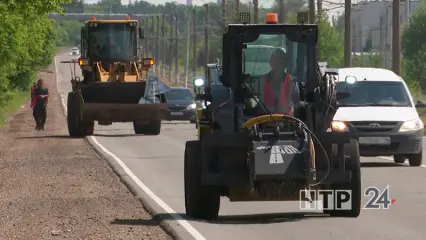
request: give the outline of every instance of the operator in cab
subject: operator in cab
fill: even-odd
[[[120,55],[120,50],[117,45],[112,38],[108,36],[106,39],[106,43],[103,47],[102,49],[102,53],[109,53],[110,56],[115,56]]]
[[[263,79],[259,79],[259,96],[264,105],[267,109],[269,113],[279,113],[289,115],[293,115],[295,106],[298,105],[300,100],[298,86],[295,78],[287,72],[287,59],[286,52],[282,48],[278,48],[271,54],[270,61],[271,70],[263,76]]]
[[[44,126],[46,122],[47,114],[47,107],[49,94],[48,90],[44,85],[44,81],[40,78],[37,83],[37,87],[34,91],[35,105],[34,103],[33,112],[33,116],[35,120],[36,124],[36,130],[44,130]]]

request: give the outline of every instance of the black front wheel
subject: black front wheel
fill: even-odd
[[[394,162],[398,164],[400,164],[404,163],[406,159],[404,155],[394,155]]]
[[[188,216],[195,219],[210,220],[216,220],[218,216],[220,205],[220,192],[218,187],[202,185],[202,172],[201,145],[199,141],[186,141],[184,160],[184,171],[185,205],[187,217]]]
[[[412,154],[408,155],[408,157],[409,165],[414,167],[418,167],[422,165],[422,151],[420,151],[420,152],[416,154]]]
[[[359,145],[357,140],[353,139],[352,138],[351,143],[345,144],[344,150],[345,152],[345,166],[347,170],[351,172],[351,178],[350,182],[346,183],[335,183],[331,184],[331,188],[336,192],[336,190],[351,190],[351,204],[350,209],[341,210],[341,209],[328,210],[324,210],[324,213],[328,214],[334,217],[350,217],[355,218],[360,215],[361,207],[362,190],[361,187],[361,167],[360,160]]]
[[[94,129],[94,121],[86,122],[82,121],[82,112],[81,114],[82,103],[80,99],[81,97],[78,92],[71,92],[68,94],[67,107],[67,120],[69,135],[72,137],[79,138],[84,137],[88,135],[93,135]]]
[[[147,122],[138,122],[134,121],[133,124],[134,130],[136,134],[142,134],[154,136],[155,135],[159,135],[161,131],[161,120],[151,120]]]

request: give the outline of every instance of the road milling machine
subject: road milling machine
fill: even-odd
[[[205,108],[199,108],[197,115],[199,139],[186,142],[184,158],[184,187],[186,214],[193,219],[213,220],[218,218],[221,196],[227,197],[231,202],[248,201],[299,201],[302,206],[310,205],[316,201],[323,201],[323,211],[331,216],[358,217],[361,209],[361,178],[359,148],[357,140],[351,138],[347,128],[332,120],[338,108],[338,101],[349,96],[348,92],[337,92],[335,85],[337,75],[325,72],[318,64],[317,59],[318,26],[304,23],[307,18],[307,13],[298,13],[298,24],[278,24],[278,14],[267,14],[267,24],[250,24],[250,14],[241,12],[241,24],[229,24],[223,35],[223,57],[221,65],[217,67],[221,84],[213,84],[209,76],[205,81],[194,79],[194,90],[197,99],[205,102]],[[318,199],[317,190],[326,190],[332,193],[343,190],[349,193],[350,198],[341,199],[341,204],[329,204],[328,198]],[[271,95],[276,97],[271,101]]]
[[[128,18],[121,20],[96,20],[93,16],[81,29],[81,56],[78,60],[64,61],[62,63],[70,63],[72,91],[68,94],[67,115],[68,129],[71,137],[82,137],[93,134],[95,120],[100,125],[110,125],[114,122],[133,122],[135,134],[159,135],[161,127],[161,120],[166,119],[168,111],[166,99],[160,85],[158,78],[150,76],[149,72],[154,63],[154,59],[141,57],[140,41],[144,39],[144,32],[142,27],[138,26],[138,21]],[[82,73],[82,79],[76,73],[76,63],[80,66]]]

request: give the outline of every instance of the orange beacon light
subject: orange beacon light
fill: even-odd
[[[277,24],[278,22],[278,14],[274,13],[267,13],[266,18],[266,23],[269,24]]]

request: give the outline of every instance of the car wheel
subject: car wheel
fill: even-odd
[[[411,154],[408,156],[409,164],[410,166],[417,167],[422,165],[422,149],[419,153],[415,154]]]
[[[394,155],[394,162],[398,164],[401,164],[405,162],[405,160],[406,160],[404,155]]]

